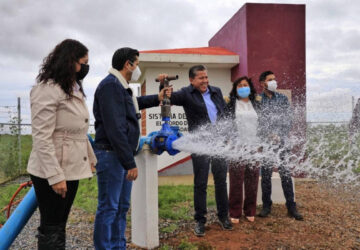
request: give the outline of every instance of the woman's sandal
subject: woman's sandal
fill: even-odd
[[[246,219],[250,222],[254,222],[255,218],[254,216],[246,216]]]
[[[230,218],[230,221],[234,224],[238,224],[239,223],[239,219],[237,218]]]

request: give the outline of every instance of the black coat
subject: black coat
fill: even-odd
[[[208,114],[205,102],[201,93],[195,88],[191,84],[188,86],[183,88],[178,91],[174,92],[170,98],[171,104],[179,106],[183,106],[185,113],[187,118],[189,131],[193,131],[200,126],[211,122]],[[221,119],[224,115],[224,109],[226,104],[223,98],[220,88],[208,85],[208,88],[210,92],[211,98],[215,105],[218,111],[217,116],[217,120]]]
[[[136,167],[134,156],[137,147],[140,134],[140,129],[138,119],[132,99],[132,92],[130,88],[125,89],[114,75],[110,74],[101,81],[96,90],[93,107],[93,111],[95,119],[95,127],[96,133],[95,140],[95,144],[107,145],[111,146],[116,153],[119,160],[123,167],[128,170]],[[137,97],[138,104],[140,109],[152,107],[159,105],[158,95],[149,95],[145,96]]]

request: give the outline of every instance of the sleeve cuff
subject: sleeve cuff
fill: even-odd
[[[122,164],[125,169],[128,170],[135,168],[136,168],[136,166],[135,161],[130,161],[132,162],[127,162],[126,164]]]
[[[56,175],[51,177],[47,178],[48,181],[50,186],[54,184],[58,183],[65,180],[65,177],[63,173],[60,173]]]

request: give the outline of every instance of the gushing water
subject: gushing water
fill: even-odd
[[[228,161],[246,161],[250,163],[263,165],[264,162],[272,163],[271,166],[278,166],[281,164],[296,176],[300,175],[319,180],[332,185],[357,189],[360,185],[360,136],[357,135],[350,139],[348,133],[348,126],[323,125],[307,127],[306,136],[291,136],[283,141],[275,139],[264,139],[252,138],[245,134],[239,134],[232,120],[224,120],[215,125],[206,125],[201,127],[197,130],[185,135],[173,143],[174,148],[184,152],[220,157]]]

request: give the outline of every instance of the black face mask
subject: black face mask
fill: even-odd
[[[76,80],[78,81],[83,80],[88,73],[89,71],[89,65],[87,64],[81,64],[81,68],[79,72],[76,72]]]

